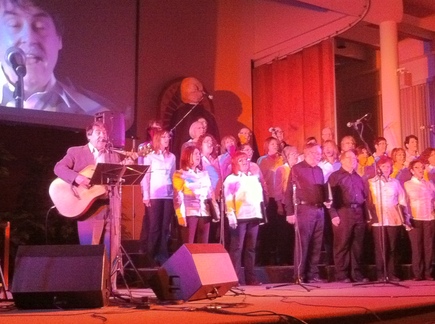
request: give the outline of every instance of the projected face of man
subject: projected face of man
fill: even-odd
[[[32,0],[23,0],[19,1],[5,0],[0,0],[0,61],[5,72],[8,78],[11,82],[16,82],[17,78],[15,73],[11,67],[5,62],[5,53],[11,47],[18,47],[22,49],[25,54],[27,74],[24,78],[24,82],[25,96],[27,97],[31,94],[40,91],[44,91],[52,75],[57,62],[59,50],[62,48],[62,40],[58,32],[51,16],[45,11],[34,5]]]

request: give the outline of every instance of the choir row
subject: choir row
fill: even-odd
[[[379,137],[375,142],[376,153],[369,156],[367,148],[355,148],[355,140],[350,135],[343,138],[339,148],[332,138],[332,132],[326,128],[322,131],[322,146],[313,138],[308,139],[303,154],[299,154],[296,148],[285,143],[282,130],[277,127],[270,127],[272,136],[266,139],[264,145],[265,154],[255,162],[255,150],[249,129],[245,128],[239,131],[238,142],[233,136],[223,136],[219,153],[216,139],[206,132],[204,121],[199,120],[191,125],[191,139],[182,145],[178,169],[175,155],[169,152],[171,132],[157,128],[150,128],[151,140],[139,146],[139,152],[150,149],[139,163],[151,166],[142,183],[143,201],[145,205],[145,215],[141,235],[142,250],[157,264],[165,262],[169,256],[167,241],[174,210],[179,224],[181,243],[206,243],[214,239],[213,222],[219,222],[220,211],[224,211],[229,225],[229,252],[237,273],[241,277],[242,256],[247,284],[258,284],[253,270],[257,257],[257,263],[268,264],[271,255],[275,255],[278,263],[288,258],[288,252],[294,245],[294,263],[297,267],[296,280],[312,282],[321,281],[318,275],[318,266],[322,244],[331,242],[337,280],[346,282],[366,280],[362,270],[363,241],[368,221],[373,232],[379,280],[398,280],[395,271],[397,241],[401,230],[406,226],[411,241],[413,270],[416,280],[430,278],[435,224],[432,214],[435,189],[430,181],[432,149],[425,150],[419,159],[417,154],[418,140],[413,134],[405,139],[405,149],[393,149],[393,160],[386,155],[387,145],[385,138]],[[295,242],[290,241],[286,222],[296,226]]]

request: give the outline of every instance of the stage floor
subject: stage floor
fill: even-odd
[[[292,285],[268,289],[273,284],[260,286],[241,286],[230,290],[224,296],[211,300],[203,300],[180,303],[163,303],[158,301],[151,289],[131,289],[131,297],[126,289],[119,290],[122,298],[111,298],[109,306],[95,309],[55,310],[19,310],[14,307],[13,301],[1,301],[0,321],[7,324],[26,323],[100,323],[126,323],[130,324],[157,323],[175,323],[179,324],[206,323],[360,323],[375,323],[381,321],[385,323],[435,323],[435,282],[423,281],[404,281],[398,286],[387,283],[367,284],[360,286],[344,283],[321,283],[307,291],[302,286]]]

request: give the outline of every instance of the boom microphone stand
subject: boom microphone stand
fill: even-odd
[[[295,254],[296,254],[294,267],[296,271],[296,277],[294,283],[290,283],[282,284],[271,286],[267,286],[266,289],[270,289],[292,285],[298,285],[305,289],[308,292],[312,291],[307,287],[320,288],[319,286],[312,285],[308,285],[303,283],[300,271],[301,266],[302,262],[302,246],[298,224],[298,211],[297,205],[298,207],[299,202],[296,197],[296,182],[293,182],[292,186],[293,190],[293,199],[294,209],[295,221],[294,225],[295,233]]]
[[[204,97],[200,99],[200,101],[194,104],[191,108],[172,128],[169,133],[171,136],[171,137],[173,136],[173,132],[184,119],[199,105],[202,101]]]
[[[364,128],[364,124],[362,123],[360,123],[361,127],[361,129],[358,128],[358,123],[352,123],[352,126],[357,133],[361,141],[363,142],[366,149],[370,156],[372,154],[368,144],[367,143],[364,139],[363,134]]]

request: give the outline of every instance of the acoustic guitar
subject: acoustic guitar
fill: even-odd
[[[49,191],[49,196],[60,214],[68,218],[78,218],[86,213],[90,208],[95,209],[92,206],[96,200],[106,195],[106,186],[102,185],[94,185],[88,188],[71,184],[70,184],[59,178],[57,178],[50,184]],[[86,177],[91,178],[95,171],[96,165],[89,165],[79,173]],[[102,207],[98,206],[97,209]]]

